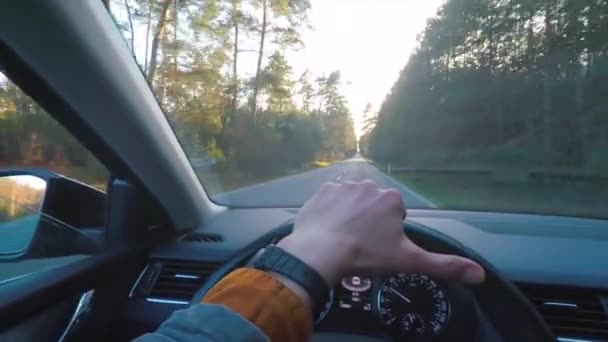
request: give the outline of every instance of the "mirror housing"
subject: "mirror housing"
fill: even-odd
[[[36,176],[25,174],[16,174],[0,177],[0,257],[9,257],[22,254],[26,251],[36,232],[40,219],[40,215],[43,205],[44,196],[46,191],[46,180]]]
[[[40,258],[79,254],[93,254],[103,247],[101,243],[83,232],[97,231],[103,234],[106,196],[104,192],[80,182],[51,172],[43,169],[22,169],[18,170],[0,170],[0,183],[4,179],[6,184],[13,184],[12,188],[22,192],[21,196],[25,196],[31,192],[30,188],[42,190],[38,194],[38,202],[34,202],[35,195],[23,204],[10,200],[5,201],[12,203],[7,214],[16,215],[15,207],[21,208],[23,217],[16,217],[16,220],[8,220],[0,218],[0,234],[7,234],[12,246],[7,243],[0,242],[0,259],[23,259]],[[0,235],[0,241],[6,241],[4,237]]]

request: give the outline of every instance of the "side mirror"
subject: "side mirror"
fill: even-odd
[[[26,252],[35,234],[40,221],[43,202],[47,183],[45,179],[31,175],[23,174],[21,175],[14,175],[0,176],[0,258],[8,258],[20,256]]]
[[[106,193],[82,183],[41,169],[27,169],[25,170],[0,170],[0,262],[38,258],[45,258],[81,254],[93,254],[102,248]]]

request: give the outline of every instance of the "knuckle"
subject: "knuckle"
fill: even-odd
[[[325,194],[329,192],[334,191],[338,186],[338,184],[330,182],[323,183],[319,190],[319,193]]]
[[[321,187],[322,190],[326,190],[335,188],[338,184],[331,182],[325,182]]]
[[[418,262],[422,259],[424,255],[422,250],[418,248],[410,248],[412,247],[408,248],[403,252],[403,256],[406,261],[411,264],[414,264]]]
[[[344,181],[341,183],[339,183],[343,186],[347,188],[351,188],[356,187],[357,183],[350,181]]]
[[[349,181],[346,181],[339,184],[340,189],[347,193],[351,193],[356,192],[357,186],[357,184]]]
[[[377,188],[377,184],[374,181],[367,179],[360,183],[362,187],[369,188],[373,188],[373,189]]]
[[[441,272],[440,272],[443,277],[449,279],[458,278],[463,271],[465,266],[461,259],[455,256],[445,256],[438,267],[440,268]]]
[[[396,206],[403,207],[403,203],[401,195],[397,190],[392,189],[388,189],[383,191],[382,196],[388,203]]]
[[[455,271],[457,270],[460,263],[459,259],[453,256],[445,256],[442,260],[441,264],[440,266],[446,270]]]

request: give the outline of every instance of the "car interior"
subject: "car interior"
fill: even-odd
[[[290,234],[299,206],[230,207],[213,202],[190,165],[187,157],[101,0],[79,1],[3,1],[0,6],[0,70],[60,123],[108,169],[110,176],[103,191],[57,173],[38,168],[0,169],[0,177],[33,176],[44,180],[46,186],[37,223],[21,253],[7,257],[0,255],[0,267],[14,273],[0,281],[0,341],[53,341],[130,340],[158,328],[173,312],[199,303],[207,291],[232,270],[246,265],[258,251]],[[472,212],[435,209],[409,210],[403,225],[405,233],[420,246],[431,251],[467,256],[480,263],[487,272],[487,280],[477,287],[445,282],[423,275],[405,274],[380,277],[361,274],[349,276],[333,289],[328,302],[316,319],[312,341],[559,341],[565,342],[608,341],[608,274],[606,264],[608,237],[605,220],[524,214]],[[424,304],[417,313],[405,310],[403,300],[393,288],[405,290]]]

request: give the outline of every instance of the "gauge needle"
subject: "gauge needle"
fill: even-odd
[[[394,288],[390,287],[391,292],[392,292],[397,295],[405,301],[409,303],[410,304],[412,304],[412,302],[406,297],[402,294],[396,290]]]

